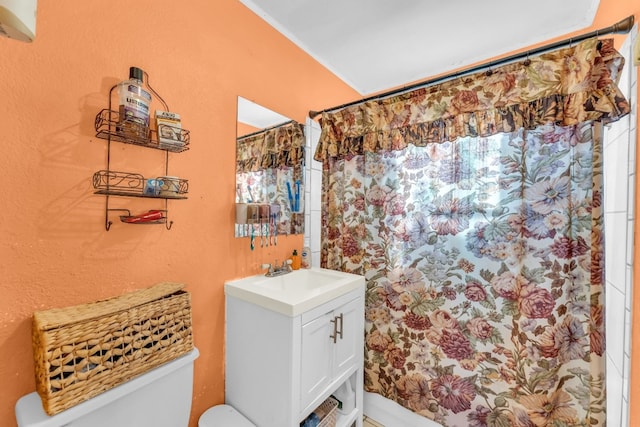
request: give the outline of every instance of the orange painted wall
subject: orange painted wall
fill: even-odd
[[[191,426],[205,409],[224,400],[223,336],[224,332],[223,281],[258,273],[260,263],[282,260],[303,244],[303,236],[279,237],[278,246],[250,251],[248,239],[233,238],[235,175],[236,97],[240,95],[304,123],[308,110],[356,99],[358,94],[235,0],[143,1],[38,0],[36,41],[30,45],[0,37],[0,177],[2,217],[0,228],[0,426],[15,426],[14,405],[20,396],[35,390],[31,344],[31,314],[36,310],[79,304],[112,296],[165,281],[183,282],[192,294],[195,345],[201,350],[197,363]],[[106,167],[106,141],[94,137],[94,117],[106,106],[110,87],[128,76],[129,66],[138,66],[149,73],[152,85],[168,103],[170,110],[181,114],[184,127],[191,131],[191,151],[170,155],[169,173],[189,179],[189,200],[169,202],[169,216],[175,223],[169,232],[162,226],[132,226],[116,221],[108,233],[104,228],[105,197],[92,195],[92,173]],[[146,176],[164,175],[162,152],[113,143],[111,155],[113,170],[139,172]],[[135,213],[163,206],[153,201],[111,197],[112,207],[129,207]]]
[[[197,360],[191,427],[205,409],[224,400],[223,357],[224,334],[223,281],[256,273],[261,263],[281,259],[302,245],[302,236],[281,237],[277,248],[249,250],[248,239],[233,239],[234,161],[236,96],[240,95],[303,123],[307,112],[360,98],[357,94],[235,0],[193,0],[183,3],[165,0],[133,2],[129,1],[40,0],[38,4],[37,37],[32,45],[0,38],[0,176],[3,218],[0,231],[0,426],[15,426],[13,407],[19,397],[34,390],[30,319],[34,310],[78,304],[119,294],[167,280],[185,283],[193,298],[194,337],[202,356]],[[106,106],[109,87],[126,78],[132,64],[149,72],[152,85],[168,103],[171,110],[182,114],[184,127],[191,131],[192,150],[170,156],[170,174],[190,179],[189,200],[170,202],[169,217],[176,222],[169,232],[161,226],[131,226],[116,222],[108,233],[104,229],[104,198],[92,194],[91,175],[106,166],[106,143],[94,136],[93,124],[96,113]],[[114,143],[112,150],[112,170],[138,171],[148,176],[164,175],[162,153]],[[630,14],[640,19],[640,4],[635,0],[603,0],[592,29],[607,26]],[[113,207],[129,207],[135,212],[161,207],[150,201],[112,198]],[[640,418],[640,398],[632,385],[632,420]],[[635,389],[640,382],[640,368],[636,362],[632,367]],[[635,329],[633,354],[640,352],[640,331]],[[635,312],[640,314],[640,296],[636,292]],[[640,261],[635,261],[636,279],[640,278]]]

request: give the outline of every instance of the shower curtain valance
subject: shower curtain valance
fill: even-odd
[[[262,132],[237,139],[236,156],[236,173],[252,172],[283,167],[299,167],[303,163],[305,141],[303,124],[292,122],[284,125],[266,130]]]
[[[629,105],[616,85],[625,60],[614,48],[612,39],[600,40],[593,38],[575,45],[474,75],[457,78],[434,86],[422,88],[391,97],[369,101],[334,112],[324,112],[320,120],[322,132],[314,158],[319,161],[373,152],[405,149],[410,144],[421,146],[431,143],[439,143],[467,136],[488,136],[521,128],[532,129],[542,124],[574,125],[586,121],[600,121],[605,123],[616,120],[629,112]]]

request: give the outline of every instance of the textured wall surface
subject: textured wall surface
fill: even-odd
[[[177,2],[164,0],[135,2],[121,0],[92,2],[40,0],[38,6],[36,40],[31,44],[0,38],[0,119],[2,210],[4,220],[0,221],[0,403],[0,426],[15,426],[14,405],[18,397],[35,390],[31,344],[31,314],[36,310],[79,304],[116,295],[163,281],[183,282],[192,294],[195,343],[201,354],[197,362],[191,425],[206,408],[224,400],[224,316],[223,281],[258,273],[260,264],[286,258],[294,248],[302,249],[303,236],[280,236],[277,247],[249,249],[249,239],[234,239],[234,233],[236,98],[240,95],[304,123],[308,110],[356,99],[356,93],[235,0]],[[171,111],[181,114],[184,127],[191,131],[191,151],[169,155],[169,174],[189,179],[188,200],[169,202],[169,218],[175,222],[170,232],[162,226],[120,224],[116,213],[111,231],[104,231],[105,197],[93,195],[92,173],[106,167],[107,142],[94,136],[94,116],[108,105],[109,88],[128,77],[129,66],[138,66],[149,73],[153,87],[167,102]],[[111,169],[140,173],[147,177],[164,175],[164,152],[112,143]],[[130,208],[133,214],[164,207],[160,201],[111,197],[111,207]]]

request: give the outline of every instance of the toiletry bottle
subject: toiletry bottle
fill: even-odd
[[[311,268],[311,252],[309,247],[303,247],[301,254],[301,268],[305,268],[306,269]]]
[[[345,414],[350,414],[355,408],[355,394],[351,386],[351,382],[348,378],[343,384],[345,394],[342,401],[342,405],[341,412]]]
[[[294,249],[291,258],[290,258],[292,262],[291,264],[291,268],[294,270],[296,270],[300,269],[301,263],[301,259],[297,252],[298,251]]]
[[[348,378],[344,383],[340,385],[333,395],[336,400],[338,400],[338,412],[345,414],[350,414],[355,408],[355,394],[351,386],[351,382]]]
[[[342,409],[344,405],[343,403],[346,399],[346,387],[344,383],[342,383],[334,393],[333,396],[338,402],[338,412],[343,413],[343,415],[346,411]]]
[[[129,79],[119,83],[117,88],[119,101],[119,122],[116,128],[117,132],[129,137],[136,139],[148,139],[149,135],[149,116],[151,100],[151,95],[143,87],[143,70],[136,67],[130,67],[129,75]]]

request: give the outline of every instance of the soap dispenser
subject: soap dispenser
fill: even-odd
[[[292,256],[290,257],[291,261],[291,267],[293,270],[297,270],[300,269],[301,263],[301,259],[297,252],[294,248]]]

